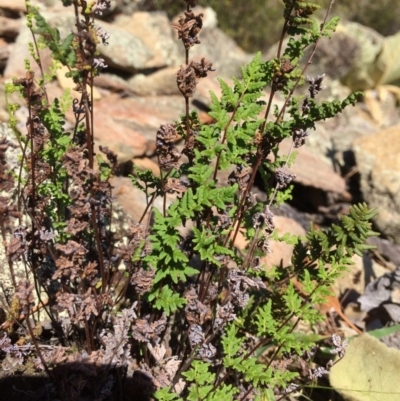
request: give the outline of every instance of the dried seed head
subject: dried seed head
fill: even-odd
[[[204,334],[201,326],[196,324],[192,324],[189,328],[189,338],[191,346],[193,347],[200,344],[204,342]]]
[[[141,268],[136,272],[132,275],[131,282],[132,285],[135,286],[136,291],[139,295],[143,295],[147,292],[152,288],[153,282],[155,275],[155,271],[153,270],[145,270]]]
[[[188,181],[183,178],[170,178],[170,176],[164,186],[164,191],[171,194],[176,193],[180,194],[186,192],[190,184]]]
[[[175,143],[180,137],[176,129],[175,125],[171,124],[164,124],[166,125],[161,125],[157,133],[156,152],[159,158],[160,168],[169,170],[178,166],[179,161],[181,157],[181,153],[180,153],[175,145]]]
[[[240,192],[241,191],[245,191],[247,187],[248,183],[250,179],[250,170],[246,168],[242,165],[238,165],[235,171],[231,172],[228,178],[228,183],[233,186],[236,182],[238,184]]]
[[[317,78],[307,77],[306,79],[309,85],[308,92],[309,92],[309,96],[314,99],[319,92],[326,88],[327,87],[321,86],[323,80],[325,76],[325,73],[321,75],[317,76]]]
[[[106,10],[111,8],[111,0],[97,0],[96,4],[94,6],[94,13],[98,15],[103,15],[103,12]]]
[[[180,68],[177,74],[177,85],[183,96],[188,98],[193,97],[198,81],[198,79],[206,77],[209,71],[216,71],[212,67],[212,63],[207,62],[203,57],[200,63],[192,61],[186,66]]]
[[[277,181],[277,189],[283,189],[287,187],[293,180],[296,176],[289,173],[283,169],[282,168],[278,168],[275,172],[275,176]]]
[[[107,31],[103,28],[98,26],[95,26],[96,31],[97,35],[101,40],[103,45],[107,46],[109,44],[108,39],[109,41],[110,36]]]
[[[298,129],[293,132],[292,136],[295,148],[298,148],[304,145],[307,137],[309,136],[309,132],[306,130],[300,129]]]
[[[202,19],[204,15],[202,14],[195,15],[192,11],[186,11],[185,16],[181,16],[177,23],[173,23],[172,25],[178,32],[178,38],[181,39],[186,49],[189,49],[196,44],[200,44],[199,40],[198,35],[203,25]]]
[[[211,362],[211,360],[215,357],[216,353],[216,348],[210,343],[203,345],[198,352],[198,356],[203,360],[207,362]]]
[[[253,219],[253,227],[256,229],[260,227],[264,226],[265,231],[269,234],[271,234],[275,228],[273,221],[274,214],[270,211],[268,205],[263,213],[258,213],[254,214]]]
[[[333,345],[335,346],[335,349],[334,349],[330,351],[332,354],[336,354],[341,358],[343,358],[345,354],[346,348],[348,344],[348,339],[342,340],[340,336],[336,334],[332,334],[332,337],[331,337]]]
[[[260,239],[257,243],[257,247],[263,254],[267,254],[271,253],[270,244],[268,240],[264,238],[265,239]]]
[[[309,371],[309,375],[308,375],[310,380],[315,380],[315,379],[323,377],[325,375],[329,374],[329,371],[322,367],[318,367],[315,369],[313,369]]]
[[[19,304],[22,310],[21,311],[23,314],[28,315],[30,307],[34,305],[34,301],[33,292],[34,285],[32,284],[27,280],[22,280],[18,285],[15,293],[15,297],[19,300]]]

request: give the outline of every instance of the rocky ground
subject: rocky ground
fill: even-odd
[[[339,28],[338,37],[329,44],[323,43],[309,74],[326,73],[325,90],[321,95],[326,99],[342,99],[353,89],[365,89],[364,100],[335,118],[317,125],[316,131],[311,134],[305,147],[301,148],[292,170],[296,177],[293,202],[276,211],[277,217],[275,222],[281,232],[304,233],[311,221],[321,226],[334,222],[348,210],[350,204],[363,201],[380,210],[374,224],[382,236],[371,241],[378,247],[375,252],[356,259],[352,271],[336,284],[335,293],[343,302],[347,318],[364,330],[381,327],[389,323],[400,323],[399,271],[400,267],[400,115],[398,104],[400,89],[390,84],[400,78],[396,75],[386,74],[383,81],[367,75],[359,63],[360,57],[370,53],[377,54],[385,48],[387,40],[368,28],[345,24]],[[110,33],[109,46],[101,46],[101,53],[109,67],[95,82],[95,139],[97,145],[106,145],[118,153],[121,164],[121,175],[114,177],[115,194],[122,209],[134,220],[139,218],[146,205],[144,196],[133,188],[128,177],[133,165],[140,169],[150,169],[158,174],[158,167],[155,160],[155,134],[160,125],[175,121],[184,111],[184,102],[176,85],[175,77],[177,69],[183,61],[184,53],[166,15],[161,12],[150,13],[140,11],[140,1],[120,1],[116,2],[113,11],[99,23]],[[210,99],[208,91],[220,92],[217,77],[222,76],[228,80],[239,72],[239,67],[252,59],[218,28],[217,15],[206,7],[200,47],[195,47],[190,56],[196,60],[206,56],[218,70],[202,81],[190,106],[198,111],[202,122],[210,122],[207,110]],[[32,39],[23,19],[25,7],[23,0],[0,0],[0,111],[1,135],[5,134],[8,117],[5,104],[4,85],[11,78],[25,76],[24,59],[29,57],[27,43]],[[43,15],[65,35],[71,30],[73,17],[60,4],[44,0],[39,2]],[[274,243],[273,252],[266,262],[271,265],[279,263],[280,259],[290,260],[290,247]],[[60,73],[57,80],[49,85],[51,97],[58,97],[72,84]],[[51,64],[50,55],[43,51],[43,62],[45,67]],[[27,110],[22,106],[18,113],[22,126]],[[32,61],[34,71],[39,76],[39,70]],[[339,323],[352,334],[345,322]],[[288,144],[283,143],[281,151],[284,152]],[[68,118],[67,124],[73,121],[72,114]],[[383,308],[387,314],[378,313]],[[397,346],[395,338],[390,343]]]

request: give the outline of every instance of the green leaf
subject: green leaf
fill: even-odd
[[[156,392],[154,393],[154,397],[159,401],[180,401],[182,400],[176,393],[172,392],[170,392],[171,387],[169,386],[170,387],[165,387],[160,389]]]
[[[156,309],[161,310],[165,312],[167,316],[181,308],[187,303],[186,299],[182,298],[178,293],[172,291],[167,285],[162,288],[152,292],[149,296],[149,301],[154,301],[153,305]]]

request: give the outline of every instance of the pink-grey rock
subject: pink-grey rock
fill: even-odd
[[[282,262],[283,266],[287,266],[291,264],[291,259],[294,247],[283,242],[271,240],[269,244],[271,252],[262,258],[261,263],[265,268],[269,269],[273,266],[277,266]],[[290,218],[282,216],[274,216],[274,223],[278,233],[282,236],[286,233],[291,233],[289,234],[304,236],[306,232],[300,224]],[[247,246],[248,242],[240,231],[235,239],[235,246],[239,249],[243,250]]]
[[[21,12],[26,11],[25,1],[23,0],[0,0],[0,9],[9,10],[15,12]]]
[[[304,146],[293,151],[298,152],[296,159],[288,171],[291,173],[296,175],[295,182],[297,182],[304,186],[312,187],[336,194],[340,200],[348,200],[350,196],[346,189],[346,184],[344,179],[336,173],[331,165],[320,160],[320,158],[308,150]],[[288,155],[292,141],[290,140],[284,140],[280,146],[280,155]]]
[[[20,78],[25,77],[26,73],[25,66],[25,59],[30,60],[30,67],[37,78],[41,76],[40,68],[30,55],[28,47],[28,43],[32,41],[32,35],[30,31],[26,26],[22,25],[19,35],[14,43],[7,61],[7,64],[3,74],[7,78],[14,78],[12,77]],[[47,49],[41,51],[41,61],[45,71],[51,63],[50,51]]]
[[[98,76],[94,78],[94,85],[101,88],[108,90],[112,92],[123,93],[127,94],[130,91],[128,83],[126,80],[116,74],[108,73],[107,74],[106,70]]]
[[[115,18],[113,25],[141,39],[146,47],[153,56],[146,62],[143,68],[147,69],[178,65],[182,60],[180,56],[178,47],[180,43],[173,37],[173,30],[170,22],[165,12],[136,12],[129,16],[125,15],[121,15]]]
[[[21,20],[19,19],[6,18],[6,17],[0,15],[0,37],[3,37],[9,39],[7,40],[12,40],[16,38],[18,35],[21,25]]]
[[[5,67],[12,50],[13,44],[8,44],[4,39],[0,38],[0,70],[3,70]]]
[[[181,93],[177,87],[176,78],[176,74],[178,70],[178,67],[170,67],[161,69],[149,75],[139,74],[134,75],[128,82],[130,90],[135,94],[139,96],[170,95],[178,95]]]
[[[141,98],[137,97],[122,98],[116,94],[110,94],[107,98],[103,98],[94,104],[95,120],[95,137],[99,140],[115,141],[122,144],[126,147],[132,147],[136,157],[153,154],[155,150],[156,133],[161,124],[171,123],[178,119],[184,112],[184,102],[182,96],[165,96]]]

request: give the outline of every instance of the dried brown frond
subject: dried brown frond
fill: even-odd
[[[212,63],[207,62],[203,57],[200,63],[192,61],[186,66],[180,68],[177,74],[177,85],[179,89],[185,98],[193,97],[198,81],[198,79],[206,77],[209,71],[215,71],[212,66]]]
[[[165,192],[170,193],[183,193],[187,190],[189,185],[190,185],[188,181],[182,178],[178,179],[179,178],[168,178],[165,184],[164,183],[164,188]]]
[[[191,324],[203,325],[207,321],[212,320],[212,312],[209,306],[204,304],[199,300],[198,295],[196,290],[193,287],[185,293],[185,297],[188,302],[185,308],[185,313],[187,321]]]
[[[158,129],[157,134],[156,152],[159,158],[159,164],[161,169],[168,169],[177,168],[181,155],[176,146],[175,147],[175,143],[180,137],[176,129],[175,125],[171,124],[160,125],[159,131]]]
[[[21,280],[18,285],[15,293],[15,297],[18,299],[22,314],[27,315],[29,314],[29,311],[34,304],[33,290],[34,286],[35,285],[31,284],[28,280]]]
[[[136,272],[132,275],[131,282],[131,284],[135,287],[136,291],[139,295],[142,295],[149,291],[152,288],[153,282],[155,275],[155,271],[153,270],[145,270],[142,268]]]
[[[203,25],[202,19],[204,15],[202,14],[195,15],[192,11],[186,11],[185,16],[181,16],[177,23],[173,23],[172,26],[177,30],[178,34],[178,38],[181,39],[186,49],[189,49],[196,44],[202,43],[199,40],[198,35]]]
[[[228,184],[232,185],[236,183],[237,183],[240,191],[243,192],[247,189],[248,183],[250,179],[251,175],[251,173],[249,169],[244,167],[243,165],[238,165],[235,171],[231,172],[228,178]]]
[[[111,164],[111,174],[115,174],[118,168],[118,162],[117,158],[118,158],[117,154],[105,146],[99,146],[100,151],[104,153],[106,155],[107,159]]]
[[[167,319],[164,313],[161,318],[153,323],[149,323],[148,319],[140,319],[136,320],[132,326],[132,337],[141,342],[148,342],[151,340],[157,342],[160,338],[160,336],[164,331],[166,327]]]

